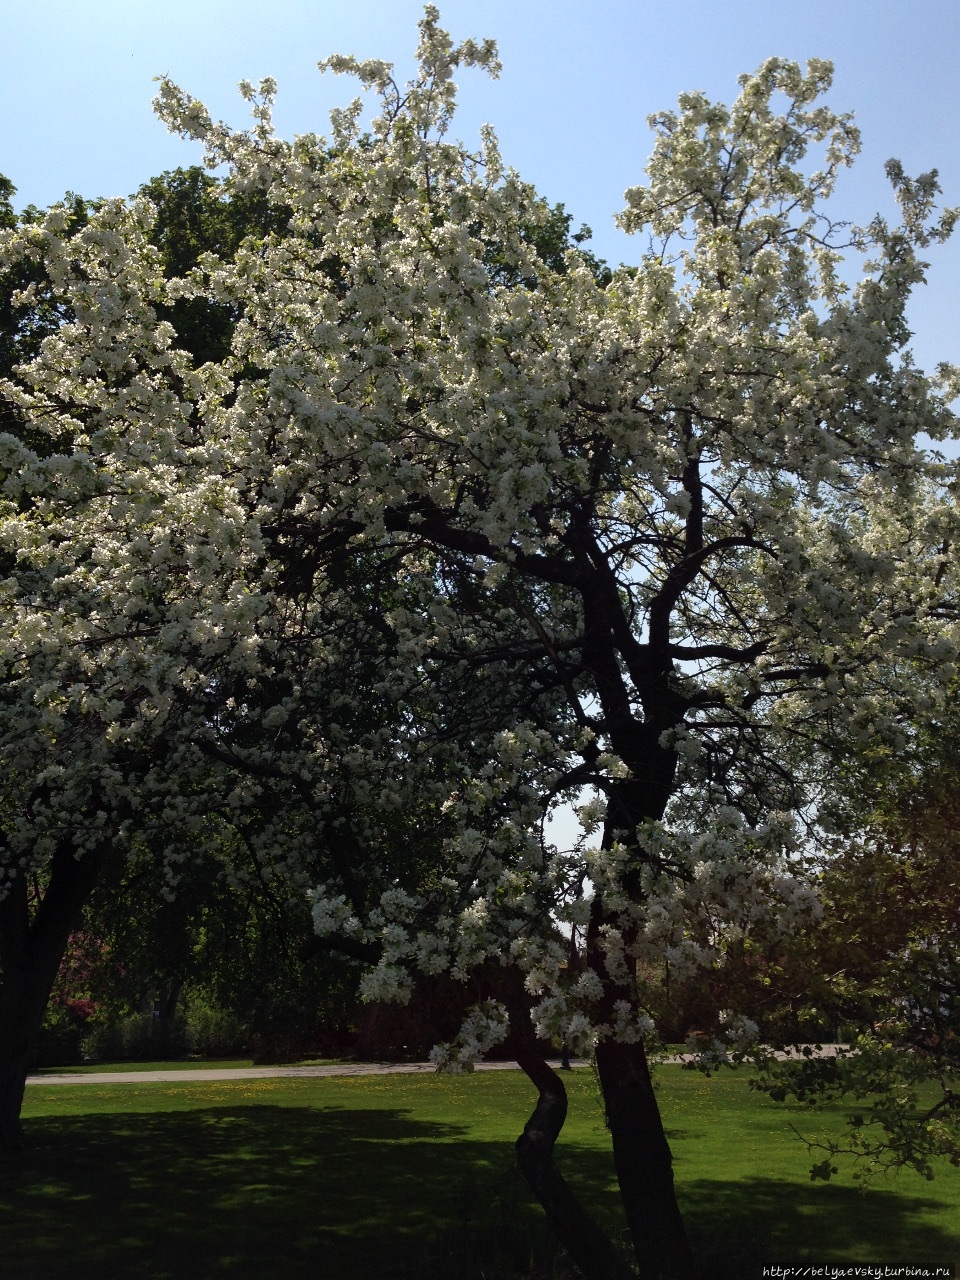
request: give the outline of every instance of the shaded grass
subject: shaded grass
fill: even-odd
[[[63,1280],[98,1276],[193,1280],[209,1277],[344,1280],[496,1280],[517,1276],[564,1277],[568,1275],[515,1168],[512,1145],[531,1107],[532,1091],[519,1072],[496,1072],[463,1077],[401,1076],[133,1085],[31,1086],[25,1111],[32,1149],[0,1182],[0,1277],[4,1280]],[[960,1172],[950,1169],[932,1185],[906,1175],[861,1195],[847,1177],[828,1185],[809,1181],[810,1158],[789,1127],[837,1131],[842,1115],[809,1113],[748,1092],[744,1076],[703,1077],[669,1066],[660,1070],[660,1100],[673,1149],[679,1192],[696,1247],[710,1275],[749,1280],[767,1264],[944,1264],[960,1256]],[[621,1229],[608,1141],[589,1070],[567,1077],[572,1102],[559,1159],[566,1173],[616,1236]]]
[[[838,1107],[822,1110],[776,1103],[747,1089],[748,1072],[727,1072],[711,1079],[674,1067],[661,1069],[661,1104],[674,1159],[680,1201],[700,1255],[713,1262],[716,1274],[733,1278],[760,1276],[763,1264],[825,1266],[952,1266],[960,1276],[960,1171],[941,1160],[932,1184],[912,1172],[880,1179],[864,1191],[855,1183],[848,1163],[830,1183],[810,1180],[810,1166],[823,1155],[811,1155],[794,1131],[815,1140],[842,1132],[847,1109]]]
[[[37,1077],[67,1075],[82,1075],[112,1073],[135,1073],[160,1071],[249,1068],[259,1065],[267,1067],[282,1066],[314,1066],[339,1065],[345,1059],[321,1058],[314,1057],[294,1060],[289,1062],[265,1064],[256,1062],[252,1057],[234,1058],[193,1058],[176,1060],[134,1061],[122,1060],[111,1062],[100,1062],[69,1066],[35,1068],[30,1074]]]
[[[31,1076],[87,1075],[120,1072],[140,1072],[174,1070],[228,1068],[248,1068],[254,1065],[253,1058],[198,1059],[162,1060],[144,1062],[134,1061],[99,1062],[80,1065],[36,1068],[31,1071]]]

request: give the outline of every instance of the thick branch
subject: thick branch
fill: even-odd
[[[670,643],[668,650],[670,657],[684,661],[691,661],[703,659],[716,658],[731,662],[748,664],[753,662],[765,652],[769,644],[768,640],[762,640],[744,648],[720,643],[691,646]]]

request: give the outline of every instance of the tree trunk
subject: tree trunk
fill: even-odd
[[[5,968],[3,985],[0,991],[0,1150],[19,1150],[24,1143],[20,1117],[27,1072],[30,1064],[33,1043],[42,1021],[52,979],[46,990],[42,992],[31,974],[22,970],[9,975]]]
[[[634,1273],[623,1256],[580,1203],[553,1162],[553,1150],[567,1114],[567,1095],[561,1079],[536,1051],[525,1049],[517,1054],[519,1064],[539,1091],[538,1102],[516,1145],[519,1165],[526,1180],[545,1212],[552,1231],[567,1250],[586,1280],[635,1280]]]
[[[52,857],[46,890],[31,917],[25,876],[21,873],[8,881],[6,894],[0,901],[0,962],[3,966],[0,987],[0,1149],[17,1150],[24,1144],[20,1116],[26,1079],[34,1042],[70,935],[79,922],[82,910],[92,891],[104,857],[104,849],[90,850],[77,859],[71,843],[63,842]]]
[[[516,1144],[519,1169],[545,1213],[552,1232],[569,1253],[586,1280],[636,1280],[625,1257],[588,1213],[553,1162],[554,1148],[567,1116],[567,1093],[561,1078],[547,1063],[530,1018],[531,1000],[523,986],[523,977],[516,970],[497,967],[485,970],[477,994],[502,1001],[509,1013],[510,1029],[504,1048],[511,1053],[538,1091],[538,1101]]]
[[[163,1024],[169,1024],[175,1021],[178,1006],[183,984],[182,978],[176,977],[169,980],[158,992],[156,1009],[158,1020]]]
[[[664,1132],[643,1045],[604,1040],[596,1048],[596,1064],[612,1141],[619,1187],[642,1280],[688,1280],[696,1273],[675,1195],[671,1152]]]
[[[696,1272],[675,1193],[671,1153],[666,1139],[643,1045],[602,1039],[596,1047],[596,1066],[613,1146],[618,1182],[641,1280],[690,1280]],[[670,752],[649,747],[649,769],[611,788],[604,842],[606,848],[618,841],[635,842],[637,829],[645,817],[661,817],[672,780],[675,761]],[[603,925],[624,923],[605,915],[601,902],[594,907],[587,938],[587,963],[594,969],[605,990],[604,1020],[612,1021],[616,999],[636,999],[634,983],[621,984],[610,977],[601,943]],[[624,887],[634,899],[639,895],[638,866],[624,876]]]

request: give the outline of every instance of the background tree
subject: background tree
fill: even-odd
[[[61,559],[48,503],[88,501],[103,478],[89,461],[97,446],[97,405],[88,385],[74,400],[60,389],[40,408],[16,379],[18,369],[35,361],[70,362],[85,341],[104,344],[109,372],[101,393],[134,405],[144,384],[165,385],[174,396],[190,363],[227,344],[234,316],[216,305],[170,303],[161,314],[154,306],[150,271],[162,280],[213,247],[228,255],[242,235],[258,232],[256,204],[226,199],[216,181],[198,170],[170,173],[148,185],[160,215],[142,200],[129,217],[120,202],[91,203],[71,195],[50,211],[27,209],[18,219],[10,209],[11,185],[5,184],[0,218],[7,233],[0,287],[0,375],[13,377],[4,395],[0,468],[7,480],[2,560],[7,630],[3,660],[3,845],[0,854],[0,1143],[16,1145],[24,1074],[64,947],[100,874],[126,856],[135,812],[156,807],[174,757],[158,743],[166,731],[161,685],[131,651],[106,648],[99,663],[95,646],[111,629],[107,619],[116,600],[103,585],[109,571],[97,548],[113,524],[90,524]],[[158,733],[149,746],[122,740],[116,728],[127,714],[144,715]],[[178,365],[165,356],[175,321],[184,353]],[[137,412],[120,409],[115,420],[135,435]],[[57,618],[59,651],[43,619]],[[187,775],[170,784],[182,790],[195,786]]]
[[[246,538],[244,508],[224,506],[193,405],[212,366],[196,362],[225,343],[244,315],[242,305],[173,293],[165,283],[173,265],[184,265],[181,228],[187,226],[189,254],[237,252],[238,226],[253,226],[244,244],[254,256],[262,233],[254,214],[230,215],[230,195],[197,172],[168,174],[149,189],[156,202],[103,203],[84,221],[64,207],[24,218],[8,239],[9,280],[42,282],[44,324],[29,319],[37,291],[11,291],[19,358],[8,386],[13,428],[4,438],[10,498],[5,521],[8,614],[5,743],[8,831],[3,941],[4,1141],[19,1141],[16,1121],[30,1049],[62,951],[101,870],[131,855],[138,826],[160,858],[165,892],[175,892],[185,859],[203,854],[198,840],[211,805],[262,860],[257,874],[286,876],[292,893],[314,880],[342,786],[336,781],[341,759],[384,758],[393,739],[376,736],[396,715],[383,674],[382,612],[398,602],[389,556],[332,565],[324,607],[302,622],[298,600],[311,565],[282,565],[276,585],[286,614],[267,619],[257,636],[264,605],[244,584],[262,573],[260,546]],[[326,817],[290,800],[291,784],[314,796],[304,777],[262,762],[264,715],[273,714],[275,734],[285,722],[291,674],[263,671],[253,660],[258,646],[285,620],[285,650],[305,713],[321,716],[334,736],[316,778]],[[272,833],[282,813],[297,830],[296,850],[276,868]],[[431,840],[423,799],[411,801],[404,836],[411,851],[425,842],[409,839],[415,818]],[[370,690],[358,718],[348,694],[350,678]],[[54,928],[40,931],[50,914],[40,908],[64,897]],[[75,843],[102,834],[96,857]],[[417,775],[406,753],[407,795]],[[50,840],[63,840],[63,856],[51,858]],[[45,620],[53,615],[61,627],[55,642]]]
[[[825,916],[816,936],[808,938],[807,964],[819,972],[811,991],[824,1016],[849,1028],[850,1053],[833,1060],[806,1059],[786,1064],[765,1063],[757,1085],[779,1099],[792,1097],[815,1104],[838,1097],[861,1105],[851,1112],[849,1134],[827,1147],[814,1172],[827,1179],[838,1170],[837,1157],[854,1158],[856,1176],[866,1180],[882,1171],[906,1166],[932,1178],[936,1156],[960,1162],[960,816],[957,803],[958,755],[955,696],[942,717],[919,731],[895,754],[875,746],[843,762],[844,795],[832,818],[839,829],[821,874]]]
[[[88,1009],[81,999],[88,992],[76,982],[85,975],[72,960],[76,936],[71,939],[45,1021],[41,1047],[47,1065],[54,1064],[50,1054],[66,1038],[57,1032],[76,1009],[83,1017],[70,1048],[78,1061],[81,1036],[85,1054],[106,1059],[181,1057],[188,1051],[217,1057],[248,1051],[261,1061],[280,1061],[352,1047],[360,1019],[355,963],[332,956],[304,959],[301,955],[313,935],[308,905],[302,892],[293,894],[281,879],[264,884],[259,864],[252,866],[237,847],[223,848],[233,833],[198,844],[173,893],[163,874],[166,861],[156,853],[135,848],[122,865],[101,876],[84,913],[82,941],[104,960],[98,967],[95,1007]]]

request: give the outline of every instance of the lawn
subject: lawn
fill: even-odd
[[[75,1066],[45,1067],[36,1069],[30,1073],[37,1076],[84,1075],[123,1072],[135,1073],[171,1070],[187,1070],[233,1068],[248,1068],[254,1066],[254,1060],[248,1057],[242,1058],[235,1057],[220,1059],[201,1058],[174,1060],[99,1062]]]
[[[263,1065],[268,1069],[274,1066],[306,1066],[339,1065],[344,1059],[305,1058],[285,1063],[257,1064],[252,1057],[212,1058],[196,1058],[171,1060],[95,1062],[77,1066],[47,1067],[35,1069],[31,1074],[37,1076],[83,1075],[113,1073],[135,1073],[182,1070],[213,1070],[239,1068],[250,1068],[256,1065]]]
[[[0,1279],[5,1280],[84,1280],[89,1277],[195,1280],[228,1276],[233,1280],[505,1280],[516,1276],[567,1277],[514,1166],[512,1144],[530,1107],[530,1087],[518,1072],[496,1072],[463,1077],[406,1076],[217,1082],[29,1087],[25,1112],[32,1146],[21,1167],[0,1179]],[[931,1184],[908,1174],[860,1194],[847,1175],[827,1185],[809,1181],[810,1158],[789,1128],[836,1130],[842,1117],[783,1106],[748,1091],[744,1077],[729,1074],[708,1080],[674,1066],[659,1069],[663,1112],[675,1155],[679,1191],[692,1234],[711,1276],[759,1280],[762,1264],[833,1266],[948,1265],[960,1257],[960,1172],[949,1167]],[[618,1221],[607,1138],[589,1070],[568,1077],[572,1105],[559,1160],[581,1192],[615,1231]]]

